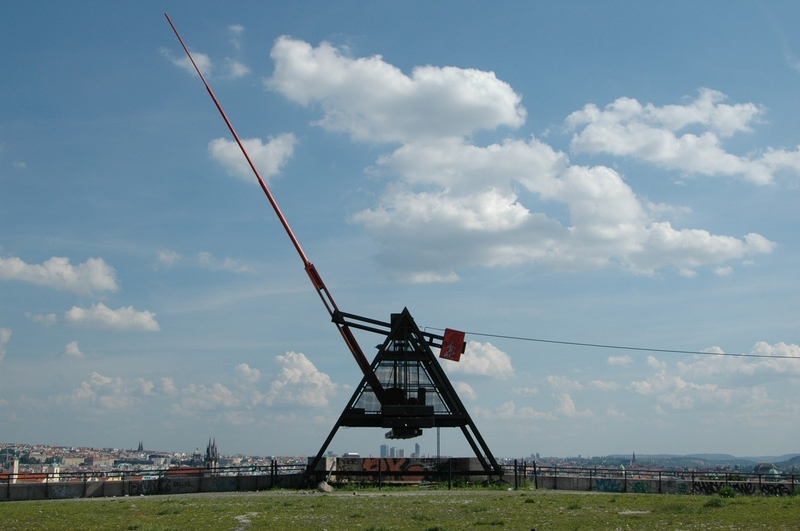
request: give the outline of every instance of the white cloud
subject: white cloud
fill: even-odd
[[[230,77],[234,78],[243,77],[251,72],[250,68],[238,61],[228,58],[226,60],[226,66],[228,70]]]
[[[281,168],[293,155],[294,147],[297,142],[296,137],[290,133],[284,133],[275,137],[271,137],[265,145],[259,138],[245,139],[242,142],[251,160],[258,170],[263,179],[268,182],[270,177],[279,174]],[[209,155],[224,167],[229,175],[236,176],[246,181],[256,183],[257,181],[246,159],[235,141],[222,138],[217,138],[208,144]]]
[[[65,358],[80,359],[84,359],[86,356],[80,349],[77,341],[72,341],[66,345],[64,350],[61,352],[61,356]]]
[[[16,161],[12,163],[12,166],[18,169],[25,169],[27,168],[27,164],[23,161]]]
[[[36,315],[29,314],[25,314],[34,322],[43,324],[46,326],[50,326],[58,322],[58,317],[53,313],[50,314],[34,314]]]
[[[610,365],[619,366],[629,366],[633,364],[633,357],[626,355],[620,356],[609,356],[606,362]]]
[[[251,368],[248,364],[243,363],[236,366],[235,372],[243,384],[248,385],[253,385],[260,380],[260,371],[255,368]]]
[[[174,251],[167,249],[163,249],[158,252],[157,260],[159,265],[169,268],[173,267],[181,258],[180,254]]]
[[[245,30],[244,26],[240,24],[232,24],[228,26],[228,30],[231,36],[230,42],[237,50],[241,48],[241,37]]]
[[[9,258],[0,258],[0,280],[18,280],[61,290],[68,290],[81,295],[86,295],[98,292],[106,291],[117,292],[116,271],[101,258],[91,258],[76,266],[71,265],[68,257],[53,257],[40,264],[28,264],[16,257]]]
[[[755,232],[742,238],[712,234],[705,230],[676,228],[669,222],[655,219],[665,208],[653,210],[642,202],[614,169],[603,167],[570,166],[567,156],[533,138],[528,142],[510,140],[483,148],[456,138],[405,145],[379,160],[377,166],[401,177],[386,188],[377,206],[357,212],[351,219],[365,228],[380,244],[378,259],[398,280],[434,279],[455,277],[453,268],[474,266],[489,267],[532,264],[555,270],[582,270],[618,266],[637,274],[652,275],[660,268],[670,267],[683,273],[699,267],[771,252],[775,244]],[[568,219],[557,219],[534,210],[535,202],[527,206],[516,189],[521,186],[536,196],[541,203],[567,206]]]
[[[614,407],[609,407],[606,412],[606,416],[613,419],[618,420],[629,420],[628,416],[618,411]]]
[[[491,72],[451,67],[440,68],[431,66],[415,67],[409,77],[379,56],[354,59],[348,57],[326,42],[313,49],[308,43],[283,37],[276,40],[270,54],[275,63],[274,75],[265,82],[267,87],[302,105],[320,104],[325,116],[317,123],[328,130],[347,132],[355,139],[373,142],[405,142],[421,138],[463,136],[482,129],[492,129],[502,125],[517,127],[524,123],[526,112],[520,104],[521,97]]]
[[[178,392],[173,380],[171,377],[161,377],[161,391],[164,395],[169,396],[175,396]]]
[[[591,380],[587,385],[588,388],[601,391],[612,391],[616,390],[620,387],[616,382],[599,380]]]
[[[549,375],[546,378],[547,383],[551,386],[562,391],[574,391],[583,389],[583,385],[576,381],[570,379],[566,377]]]
[[[12,334],[12,330],[8,328],[0,328],[0,362],[2,362],[6,353],[6,346]]]
[[[240,405],[241,401],[229,388],[220,383],[214,383],[210,387],[200,384],[192,384],[180,390],[181,398],[179,403],[173,404],[173,411],[180,414],[188,416],[193,416],[199,411],[206,411],[216,409],[220,407],[229,408],[234,408]]]
[[[508,401],[491,410],[483,408],[475,408],[476,416],[484,418],[520,419],[543,420],[556,420],[557,417],[551,413],[540,412],[529,406],[517,407],[513,401]]]
[[[153,384],[140,378],[134,381],[126,380],[118,377],[114,378],[104,376],[96,372],[91,372],[88,380],[81,383],[70,395],[56,398],[57,403],[70,405],[74,407],[81,407],[89,405],[109,410],[118,410],[125,409],[140,403],[143,396],[149,395]]]
[[[662,362],[653,356],[651,355],[647,357],[647,362],[648,366],[649,366],[656,369],[665,369],[667,366],[666,362]]]
[[[733,268],[729,266],[724,266],[726,267],[718,267],[714,269],[714,274],[718,276],[728,276],[732,274],[733,272]]]
[[[168,49],[164,47],[159,49],[162,55],[175,65],[186,70],[188,72],[196,75],[196,71],[189,58],[181,51],[179,56],[177,57]],[[209,77],[212,69],[212,61],[208,55],[198,52],[192,52],[192,56],[199,69],[205,77]]]
[[[532,396],[538,394],[539,392],[538,388],[532,387],[534,388],[526,387],[517,387],[512,389],[512,393],[522,396]]]
[[[766,356],[762,358],[754,358],[731,356],[695,356],[693,361],[688,363],[679,362],[677,366],[680,373],[696,376],[725,375],[785,374],[800,375],[800,346],[781,342],[771,345],[765,342],[757,342],[748,354]],[[724,352],[718,346],[707,351],[719,353]]]
[[[290,351],[283,355],[276,356],[276,360],[282,367],[281,374],[271,382],[269,393],[262,399],[267,405],[286,404],[295,404],[310,407],[327,407],[329,398],[336,395],[338,386],[332,382],[328,375],[317,370],[313,363],[303,354]]]
[[[303,105],[319,105],[323,116],[317,123],[328,130],[348,132],[355,140],[401,144],[379,158],[371,172],[392,178],[375,206],[353,214],[352,221],[362,226],[378,241],[378,259],[392,279],[413,283],[457,281],[459,268],[529,264],[555,270],[583,270],[617,266],[636,274],[651,275],[665,267],[691,279],[697,268],[771,252],[776,244],[753,232],[740,238],[675,226],[659,217],[687,212],[683,207],[643,201],[612,167],[571,165],[567,155],[532,137],[528,141],[511,138],[483,147],[470,140],[473,132],[504,126],[519,127],[526,117],[518,95],[492,73],[454,68],[419,67],[408,76],[378,56],[353,59],[326,43],[317,47],[282,36],[271,50],[276,69],[266,86]],[[721,102],[722,94],[704,89],[694,103],[660,107],[642,106],[632,99],[621,99],[604,112],[590,105],[567,118],[572,128],[583,127],[573,143],[576,149],[589,150],[591,133],[605,123],[634,123],[675,139],[674,130],[697,126],[709,129],[703,141],[748,130],[763,110],[754,104],[727,105]],[[749,176],[800,166],[800,153],[767,149],[758,163],[727,155],[745,165]],[[547,208],[565,206],[565,215],[556,216],[540,211]],[[711,163],[706,152],[698,151],[696,164]],[[688,133],[681,141],[691,144]],[[648,152],[644,147],[638,152],[644,157]]]
[[[558,405],[556,411],[562,415],[568,417],[589,417],[593,416],[593,412],[588,409],[582,411],[578,411],[572,398],[569,393],[563,393],[558,395],[554,395],[558,402]]]
[[[472,400],[477,400],[477,394],[471,386],[464,382],[458,381],[453,383],[453,385],[459,396]]]
[[[793,151],[769,148],[762,154],[755,156],[738,156],[723,150],[721,139],[739,132],[751,132],[751,124],[758,121],[765,109],[752,103],[730,105],[722,103],[726,98],[725,94],[709,89],[701,89],[698,98],[685,105],[668,105],[657,107],[651,104],[642,105],[635,99],[622,97],[600,110],[595,104],[588,104],[581,110],[573,113],[565,120],[571,130],[583,128],[572,137],[571,148],[574,152],[607,153],[617,156],[632,157],[691,174],[714,175],[739,175],[754,183],[765,184],[772,182],[775,173],[784,170],[800,173],[800,149]],[[699,134],[689,133],[675,134],[688,127],[700,127],[706,129]]]
[[[198,261],[201,267],[214,271],[225,271],[237,273],[254,273],[255,271],[252,267],[242,264],[237,260],[227,257],[221,260],[218,259],[210,253],[204,251],[198,252]]]
[[[446,368],[448,372],[458,372],[468,374],[486,376],[501,379],[505,379],[511,377],[514,373],[514,369],[512,365],[510,357],[506,353],[495,347],[490,343],[482,343],[473,341],[469,341],[464,353],[459,362],[447,363]]]
[[[64,314],[64,321],[72,325],[94,328],[102,328],[123,331],[149,331],[153,332],[161,330],[155,319],[156,313],[148,311],[136,311],[133,306],[123,307],[113,310],[101,303],[96,303],[87,309],[74,306]]]
[[[715,383],[699,383],[688,381],[680,375],[669,374],[666,369],[662,369],[652,376],[644,380],[631,382],[629,390],[642,395],[654,395],[660,403],[670,406],[674,409],[694,409],[698,402],[709,405],[728,406],[735,400],[746,402],[750,400],[753,395],[753,389],[744,387],[733,389],[723,387]],[[696,378],[700,374],[694,373],[690,375]]]

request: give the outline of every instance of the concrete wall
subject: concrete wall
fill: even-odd
[[[108,497],[137,496],[161,494],[177,494],[203,492],[254,491],[274,488],[299,488],[303,478],[302,474],[275,475],[275,485],[271,484],[274,476],[268,475],[240,476],[166,476],[159,479],[98,481],[80,481],[37,483],[0,483],[0,501],[11,501],[80,498],[85,497]]]
[[[641,478],[624,476],[618,477],[585,477],[557,475],[537,475],[534,482],[538,488],[573,491],[668,494],[716,494],[724,485],[730,485],[738,495],[791,495],[796,485],[789,481],[777,482],[705,480],[686,478]],[[533,484],[535,478],[529,478]]]

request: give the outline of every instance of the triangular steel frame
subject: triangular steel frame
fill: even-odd
[[[392,315],[391,324],[339,312],[333,316],[336,323],[387,335],[385,342],[378,346],[378,352],[371,364],[369,373],[365,374],[316,456],[309,465],[307,475],[314,474],[326,451],[340,427],[369,427],[390,428],[386,438],[411,438],[422,434],[422,429],[435,427],[460,428],[483,468],[490,475],[503,476],[503,470],[494,457],[430,347],[441,347],[442,336],[420,331],[406,307],[401,313]],[[377,379],[381,388],[375,389]]]

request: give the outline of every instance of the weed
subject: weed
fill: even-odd
[[[716,508],[723,507],[724,505],[722,498],[718,497],[713,497],[706,501],[703,505],[703,507],[712,508]]]
[[[732,486],[728,485],[724,485],[719,489],[718,493],[720,497],[725,498],[732,498],[736,496],[736,491]]]

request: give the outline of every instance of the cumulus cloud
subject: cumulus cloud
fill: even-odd
[[[482,343],[473,341],[469,341],[460,361],[446,364],[447,372],[458,372],[468,374],[486,376],[501,379],[506,379],[510,377],[514,374],[514,369],[512,365],[510,356],[490,343]]]
[[[671,374],[666,368],[660,370],[650,377],[644,380],[631,382],[627,389],[641,395],[650,395],[655,397],[659,403],[674,409],[694,409],[700,404],[707,406],[728,407],[732,404],[738,404],[744,407],[751,407],[768,401],[764,388],[759,386],[725,387],[717,383],[704,383],[695,381],[703,376],[699,371],[700,367],[693,367],[689,372],[685,366],[679,369],[680,374]]]
[[[546,379],[547,383],[551,386],[562,391],[571,391],[582,390],[584,386],[578,382],[570,379],[566,377],[558,376],[548,375]]]
[[[452,383],[459,396],[472,400],[477,400],[477,394],[471,386],[464,382],[459,381]]]
[[[64,349],[61,353],[61,356],[65,358],[78,359],[84,359],[86,356],[80,349],[77,341],[72,341],[66,345]]]
[[[228,30],[231,37],[230,41],[233,46],[237,50],[241,48],[241,37],[245,31],[245,27],[240,24],[232,24],[228,26]]]
[[[285,404],[293,404],[311,407],[327,407],[329,398],[336,395],[338,386],[332,382],[328,375],[319,371],[309,359],[303,354],[290,351],[283,355],[276,356],[276,360],[282,367],[280,375],[270,383],[270,390],[263,398],[263,402],[268,405]]]
[[[153,387],[152,383],[142,379],[130,380],[117,377],[115,378],[104,376],[96,372],[91,372],[88,380],[83,382],[68,395],[57,398],[57,403],[69,405],[74,407],[93,406],[108,410],[122,410],[142,402],[142,397],[150,395]]]
[[[641,200],[614,168],[572,165],[568,156],[535,138],[523,140],[510,137],[485,147],[471,141],[473,132],[523,125],[526,114],[519,95],[492,73],[457,68],[417,67],[409,76],[379,57],[354,58],[324,42],[317,47],[282,36],[271,49],[276,71],[265,84],[300,105],[319,107],[323,117],[315,123],[329,131],[347,132],[355,140],[394,144],[394,150],[379,157],[371,172],[391,179],[375,205],[354,214],[351,219],[372,234],[379,247],[377,258],[392,279],[414,283],[456,281],[460,267],[497,267],[528,264],[555,270],[583,270],[617,266],[636,274],[651,275],[667,267],[686,277],[696,276],[698,267],[716,266],[719,275],[723,262],[771,252],[775,244],[756,232],[739,237],[713,234],[705,230],[679,227],[660,217],[685,212],[686,208]],[[712,141],[752,129],[764,110],[755,104],[726,105],[720,93],[704,89],[696,100],[686,105],[644,106],[624,97],[604,111],[590,105],[567,118],[568,125],[576,131],[572,149],[578,152],[610,152],[619,156],[633,156],[688,172],[692,160],[698,171],[722,172],[722,163],[711,160],[710,148],[723,149]],[[654,149],[645,145],[632,153],[590,142],[603,124],[617,124],[619,145],[639,131],[632,125],[662,133],[662,144],[685,127],[704,127],[708,131],[695,142],[689,132],[677,140],[688,146],[676,156],[647,155]],[[729,162],[728,172],[741,171],[754,181],[781,169],[800,169],[800,152],[767,149],[756,162],[724,153],[718,159]]]
[[[588,417],[593,416],[593,412],[588,409],[578,411],[572,398],[569,393],[562,393],[558,395],[554,395],[558,403],[556,411],[562,415],[568,417]]]
[[[280,173],[280,169],[293,155],[294,147],[297,142],[296,137],[290,133],[285,133],[275,137],[271,137],[265,145],[260,138],[245,139],[241,141],[262,178],[268,182],[269,178]],[[235,141],[222,138],[217,138],[208,144],[209,155],[224,167],[229,175],[238,177],[246,181],[256,183],[257,181],[247,161],[244,157],[238,145]]]
[[[250,68],[238,61],[228,58],[225,62],[229,73],[228,75],[233,78],[243,77],[251,72]]]
[[[601,391],[612,391],[616,390],[620,387],[616,382],[599,380],[591,380],[587,385],[588,388]]]
[[[176,57],[168,48],[163,47],[159,49],[161,54],[176,66],[184,69],[188,72],[196,75],[196,71],[189,58],[183,53]],[[212,62],[209,56],[203,53],[193,51],[192,56],[199,69],[205,77],[211,76]]]
[[[50,326],[57,323],[58,319],[57,315],[53,313],[49,314],[34,314],[26,313],[26,317],[30,318],[34,322],[42,324],[46,326]]]
[[[255,271],[252,267],[242,264],[237,260],[227,257],[222,260],[218,259],[208,252],[203,251],[198,254],[198,263],[204,268],[213,271],[224,271],[238,273],[254,273]]]
[[[163,249],[158,252],[157,258],[157,262],[160,267],[172,268],[177,264],[181,257],[179,253],[168,249]]]
[[[315,48],[305,42],[281,36],[275,43],[270,54],[275,64],[275,72],[265,83],[267,87],[304,106],[319,104],[325,116],[316,123],[328,130],[346,132],[355,139],[372,142],[406,142],[424,137],[434,138],[469,135],[479,129],[492,129],[502,125],[517,127],[524,123],[526,112],[520,104],[521,98],[508,84],[498,79],[494,73],[462,68],[425,66],[414,68],[410,77],[378,56],[351,59],[326,42]]]
[[[8,328],[0,328],[0,362],[2,362],[6,353],[6,346],[12,334],[12,330]]]
[[[493,409],[479,408],[475,408],[476,416],[484,418],[519,419],[542,420],[557,420],[556,416],[548,412],[541,412],[536,410],[532,407],[528,406],[517,407],[514,401],[507,401]]]
[[[695,356],[691,362],[679,362],[677,366],[680,373],[694,376],[727,375],[786,374],[793,375],[800,375],[800,346],[781,342],[772,345],[766,342],[757,342],[748,354],[763,356],[763,358],[742,357],[721,355],[717,356]],[[714,347],[708,351],[722,354],[723,350],[718,347]]]
[[[220,383],[213,383],[210,387],[202,384],[191,384],[180,390],[180,401],[172,405],[173,411],[184,416],[193,416],[199,411],[205,411],[214,410],[220,408],[234,408],[240,405],[241,400],[231,389]]]
[[[61,290],[68,290],[80,295],[86,295],[106,291],[116,292],[118,288],[115,270],[101,258],[90,258],[83,263],[73,266],[67,257],[53,257],[40,264],[29,264],[16,257],[0,258],[0,280],[16,280]]]
[[[260,372],[257,368],[252,368],[248,365],[244,363],[237,365],[235,371],[237,376],[243,384],[248,385],[253,385],[260,380]]]
[[[633,357],[626,355],[620,356],[609,356],[606,362],[610,365],[621,366],[629,366],[633,364]]]
[[[696,99],[684,105],[667,105],[660,107],[649,104],[643,105],[633,98],[619,98],[601,110],[594,104],[588,104],[581,110],[573,113],[565,120],[569,128],[577,131],[572,138],[571,148],[574,152],[607,153],[617,156],[632,157],[690,174],[740,176],[756,184],[772,183],[775,172],[785,170],[800,173],[800,147],[793,151],[771,148],[758,155],[739,156],[726,152],[721,140],[738,132],[750,132],[752,123],[757,123],[764,112],[763,107],[750,103],[730,105],[722,103],[727,97],[720,92],[703,87]],[[689,127],[698,127],[705,130],[699,134],[685,132],[679,136],[678,132]]]
[[[161,330],[155,318],[156,314],[149,311],[136,311],[133,306],[123,307],[113,310],[101,303],[95,303],[88,309],[75,306],[65,313],[64,321],[71,325],[93,328],[101,328],[122,331],[148,331],[153,332]]]

